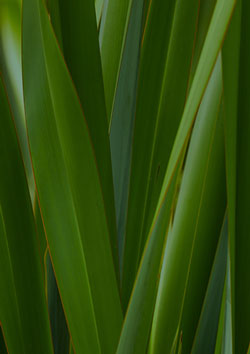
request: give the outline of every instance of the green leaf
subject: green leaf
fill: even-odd
[[[214,239],[218,239],[218,232],[216,236],[216,226],[219,222],[220,228],[225,208],[221,208],[220,201],[221,195],[220,190],[222,185],[224,173],[223,157],[223,137],[222,121],[219,117],[222,90],[221,61],[218,60],[197,116],[189,147],[181,185],[175,213],[171,235],[168,239],[164,253],[164,258],[153,321],[150,344],[150,353],[170,353],[174,339],[182,314],[185,296],[189,285],[188,281],[192,281],[191,276],[197,277],[195,282],[197,290],[203,275],[192,273],[192,262],[195,263],[196,247],[203,253],[207,243],[208,249],[213,249],[211,245]],[[220,215],[220,209],[222,209],[222,219]],[[185,327],[183,333],[183,341],[185,334]],[[201,238],[203,244],[199,245]],[[213,168],[217,171],[215,175]],[[192,202],[192,209],[189,208]]]
[[[200,57],[202,50],[206,37],[211,20],[215,6],[217,0],[200,0],[199,3],[199,10],[197,28],[196,33],[195,46],[193,55],[191,68],[190,73],[190,77],[189,86],[191,86]]]
[[[127,212],[128,195],[130,171],[132,143],[134,123],[138,75],[138,70],[140,54],[141,32],[142,28],[143,0],[134,0],[131,7],[127,33],[125,41],[119,76],[115,96],[114,107],[112,115],[110,134],[110,140],[115,197],[119,248],[119,254],[121,260]]]
[[[250,342],[249,345],[247,353],[248,354],[250,353]]]
[[[100,30],[100,42],[102,66],[104,84],[106,103],[108,121],[110,121],[112,112],[115,93],[119,72],[121,57],[123,51],[124,41],[126,35],[128,23],[128,19],[132,2],[132,0],[108,0],[105,5]]]
[[[47,251],[46,258],[46,280],[48,308],[50,317],[51,328],[54,350],[54,354],[68,354],[69,350],[68,348],[70,344],[68,331],[62,306],[52,265],[49,253]]]
[[[47,242],[46,237],[44,233],[43,224],[39,207],[39,202],[36,194],[35,196],[34,206],[33,213],[34,211],[36,225],[38,236],[39,247],[40,257],[42,261],[42,266],[44,278],[45,280],[46,276],[46,271],[45,269],[46,265],[45,254],[47,250]]]
[[[1,354],[8,354],[4,339],[1,325],[0,328],[0,350]]]
[[[177,169],[169,187],[158,215],[155,222],[151,229],[137,275],[125,318],[117,351],[117,354],[129,353],[133,354],[137,354],[145,353],[147,348],[155,302],[156,297],[162,258],[162,251],[166,242],[167,234],[171,232],[170,218],[173,211],[172,206],[176,186],[182,165],[182,160]]]
[[[37,196],[35,196],[34,211],[35,213],[36,225],[39,238],[39,246],[42,262],[43,267],[46,292],[50,322],[53,344],[55,354],[68,354],[69,350],[68,350],[70,342],[68,330],[60,297],[55,277],[54,272],[49,253],[47,243],[46,237],[44,231],[43,223],[39,207],[39,202]]]
[[[213,262],[222,224],[226,206],[225,169],[224,161],[223,140],[223,135],[217,135],[217,140],[214,141],[218,151],[212,150],[210,157],[211,162],[208,164],[210,169],[207,173],[206,180],[202,194],[202,201],[199,212],[197,216],[196,234],[192,250],[192,259],[190,260],[188,280],[185,291],[185,299],[183,305],[182,316],[179,329],[183,331],[183,353],[190,353],[192,344],[196,331],[205,296]],[[218,109],[219,119],[219,125],[222,125],[222,110],[221,105],[216,108],[218,103],[217,98],[210,93],[210,98],[205,98],[210,105],[206,107],[205,115],[214,114],[215,110]],[[218,90],[214,89],[216,93],[218,94]],[[220,128],[222,133],[222,126]]]
[[[226,215],[222,228],[213,265],[210,276],[201,314],[198,325],[195,338],[192,349],[192,354],[204,352],[204,353],[214,353],[215,349],[218,325],[219,321],[221,307],[226,274],[228,242],[228,234],[227,217]]]
[[[60,8],[59,6],[60,0],[46,0],[46,4],[49,12],[50,18],[50,20],[53,25],[54,30],[57,38],[57,40],[60,45],[61,49],[63,49],[62,31],[61,28],[62,25],[60,15]]]
[[[250,130],[250,107],[249,102],[250,88],[249,84],[250,74],[249,59],[250,61],[250,45],[247,34],[250,29],[250,5],[249,1],[242,1],[241,14],[241,28],[240,51],[239,74],[238,109],[237,134],[237,151],[236,200],[236,226],[235,249],[235,354],[247,353],[248,346],[250,341],[250,285],[248,277],[248,271],[250,268],[250,241],[248,235],[248,231],[250,227],[249,208],[250,195],[249,182],[250,166],[246,159],[250,153],[250,142],[249,138]],[[233,70],[238,70],[234,66]]]
[[[222,353],[227,354],[232,354],[233,352],[233,344],[232,323],[232,299],[231,280],[232,278],[230,273],[229,252],[228,255],[228,261],[226,281],[226,293],[225,312],[224,327],[223,336],[222,349]]]
[[[198,0],[187,2],[182,0],[174,1],[167,1],[152,1],[143,41],[135,122],[131,171],[129,198],[122,279],[122,296],[124,308],[126,308],[132,288],[134,280],[154,214],[171,150],[181,117],[185,101],[189,75],[198,9]]]
[[[226,36],[222,51],[223,75],[223,88],[225,139],[226,174],[227,188],[228,210],[229,236],[230,269],[231,279],[231,288],[232,292],[231,296],[232,302],[232,322],[233,328],[232,332],[233,336],[233,342],[234,344],[235,332],[235,245],[236,193],[236,178],[237,134],[238,97],[239,81],[240,32],[241,30],[241,1],[238,1]]]
[[[122,315],[109,237],[109,233],[99,176],[91,140],[85,120],[74,88],[52,30],[43,1],[23,0],[23,65],[25,106],[29,139],[40,207],[53,265],[70,333],[76,353],[94,352],[111,353],[115,350],[119,337],[122,320]]]
[[[20,1],[16,0],[10,1],[0,3],[0,63],[0,71],[2,74],[8,96],[11,106],[21,150],[30,191],[32,199],[33,201],[34,193],[34,183],[31,162],[28,145],[24,111],[23,98],[22,76],[21,57],[21,6]]]
[[[102,70],[96,22],[95,9],[93,0],[56,0],[58,3],[58,9],[54,9],[55,15],[60,17],[62,49],[64,57],[81,103],[84,114],[95,153],[96,162],[100,176],[100,180],[109,230],[112,251],[116,268],[117,279],[119,279],[118,254],[118,246],[117,242],[114,197],[110,148],[108,133],[108,125],[106,113],[104,89],[103,85]]]
[[[97,27],[99,27],[101,19],[104,3],[104,0],[96,0],[95,3],[95,7],[96,17]]]
[[[0,320],[9,354],[10,353],[30,354],[35,353],[53,353],[48,314],[47,312],[41,264],[39,256],[38,245],[34,219],[25,173],[15,129],[2,80],[0,76],[0,113],[2,126],[0,133],[0,157],[2,173],[0,179],[0,267],[1,271],[0,280]]]
[[[216,345],[214,353],[217,354],[233,354],[233,347],[232,324],[232,315],[231,294],[232,290],[231,289],[230,260],[230,256],[229,247],[228,245],[227,264],[227,271],[224,284],[223,296],[222,301],[219,321],[217,335]]]
[[[70,345],[69,354],[74,354],[73,346],[72,343]]]
[[[206,38],[192,84],[185,106],[181,121],[170,157],[161,192],[158,204],[158,209],[163,197],[164,199],[165,190],[172,176],[174,169],[184,145],[187,137],[189,134],[197,111],[203,95],[212,70],[224,38],[236,1],[234,0],[218,0],[216,4]]]
[[[225,277],[223,293],[221,305],[220,314],[217,332],[216,344],[214,352],[214,354],[222,354],[223,333],[224,329],[225,315],[226,303],[227,283],[227,277]]]

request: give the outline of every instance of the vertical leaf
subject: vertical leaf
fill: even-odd
[[[147,348],[149,337],[158,284],[160,270],[162,259],[162,251],[165,245],[167,236],[171,231],[170,221],[171,217],[173,200],[178,177],[181,172],[182,160],[176,170],[158,215],[155,222],[152,226],[136,278],[133,290],[127,310],[118,347],[117,354],[136,353],[140,354],[145,352]]]
[[[137,91],[138,71],[140,52],[143,8],[143,0],[134,0],[132,4],[130,12],[128,27],[122,57],[118,82],[115,95],[114,107],[112,115],[110,135],[110,139],[115,197],[117,222],[120,260],[122,255],[122,250],[127,213],[128,193],[130,172],[131,158],[132,142]]]
[[[171,348],[178,328],[188,283],[188,277],[192,275],[190,271],[192,265],[194,250],[202,234],[206,234],[204,241],[208,246],[218,222],[221,226],[220,213],[221,207],[216,208],[220,199],[220,189],[223,178],[223,159],[222,122],[218,119],[219,115],[222,89],[221,72],[221,61],[218,60],[208,86],[197,117],[191,139],[175,214],[171,235],[168,239],[164,253],[164,257],[152,328],[150,346],[150,353],[170,353]],[[213,166],[219,174],[214,175]],[[206,213],[210,204],[210,214]],[[225,209],[222,208],[222,217]],[[189,208],[192,202],[192,209]],[[216,231],[214,237],[216,238]]]
[[[229,244],[231,284],[232,313],[233,337],[232,339],[234,344],[235,331],[234,327],[235,319],[235,244],[236,192],[236,175],[237,171],[236,167],[237,145],[237,123],[238,107],[239,71],[240,49],[241,10],[241,1],[238,1],[234,12],[222,50],[223,76],[223,89],[225,137],[226,176],[227,186],[228,210],[229,236]]]
[[[90,352],[97,353],[109,353],[114,351],[118,341],[122,320],[122,316],[114,265],[110,243],[108,226],[100,181],[91,139],[81,108],[79,101],[56,40],[43,1],[24,0],[23,5],[23,59],[24,91],[28,133],[40,206],[53,265],[69,328],[76,353]]]
[[[56,281],[49,253],[47,251],[46,260],[46,265],[47,295],[48,307],[50,318],[52,336],[54,349],[54,354],[68,354],[69,350],[68,349],[70,344],[68,331],[62,306],[60,296],[58,290]]]
[[[135,122],[131,171],[131,175],[124,255],[122,286],[123,305],[126,307],[130,294],[141,256],[154,214],[168,160],[181,117],[185,101],[193,46],[196,21],[198,9],[198,0],[192,0],[192,4],[182,0],[172,1],[161,1],[153,0],[151,6],[143,40],[142,52]]]
[[[2,126],[0,132],[0,153],[1,169],[5,172],[0,174],[0,267],[1,271],[0,280],[0,319],[6,343],[9,353],[31,354],[36,353],[53,353],[48,314],[46,307],[43,277],[34,220],[24,167],[16,135],[15,129],[2,80],[0,76],[0,114]]]
[[[228,240],[228,235],[227,216],[222,226],[221,234],[219,240],[211,273],[201,313],[192,350],[192,354],[204,352],[205,353],[215,353],[216,340],[223,294],[226,275]]]
[[[235,255],[235,353],[243,353],[247,352],[250,339],[250,284],[248,276],[248,271],[250,268],[250,240],[248,236],[248,231],[250,227],[249,208],[250,194],[249,183],[250,165],[246,159],[250,153],[250,142],[249,138],[250,130],[250,107],[249,102],[250,88],[249,84],[250,74],[249,59],[250,61],[250,45],[248,35],[250,28],[250,3],[246,0],[242,1],[241,20],[241,35],[240,52],[239,75],[238,113],[237,134],[237,174],[236,178],[237,182],[236,189],[236,222]],[[237,66],[232,69],[237,71]]]
[[[121,58],[121,55],[123,51],[123,46],[124,40],[127,30],[127,18],[130,11],[132,0],[107,0],[104,6],[104,11],[100,31],[100,42],[102,66],[104,83],[105,94],[107,113],[108,121],[110,121],[112,112],[116,86],[118,78]]]
[[[56,32],[61,38],[63,54],[75,87],[81,103],[93,146],[101,184],[110,236],[112,251],[116,268],[117,279],[119,278],[118,257],[118,250],[116,230],[115,209],[112,176],[111,158],[108,131],[108,125],[106,111],[101,62],[96,21],[95,9],[93,0],[56,0],[55,5],[53,0],[52,3],[54,7],[58,1],[58,8],[51,8],[55,18],[59,18],[55,23],[51,23],[55,26]],[[57,31],[57,22],[61,24],[60,28]]]

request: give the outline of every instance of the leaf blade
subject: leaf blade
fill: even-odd
[[[122,320],[122,316],[106,217],[101,187],[93,148],[87,126],[73,85],[57,43],[43,2],[25,0],[23,6],[23,23],[24,27],[23,50],[24,90],[28,132],[40,206],[53,265],[69,328],[76,352],[112,352],[118,340]],[[34,85],[33,74],[40,84]],[[30,54],[31,50],[36,56],[35,60]],[[33,29],[31,38],[29,28]]]
[[[23,164],[14,126],[9,107],[1,76],[0,79],[0,105],[2,126],[0,144],[1,165],[5,173],[0,176],[0,248],[1,252],[0,263],[1,267],[0,288],[0,319],[7,347],[10,352],[31,353],[53,353],[48,314],[46,306],[41,261],[39,254],[33,213]]]

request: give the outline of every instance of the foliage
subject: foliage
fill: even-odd
[[[250,79],[250,44],[248,38],[250,22],[250,4],[248,0],[70,0],[1,0],[0,5],[0,165],[0,353],[21,354],[99,354],[184,354],[193,353],[240,354],[249,352],[250,334],[250,240],[248,236],[249,225],[250,125],[249,85]]]

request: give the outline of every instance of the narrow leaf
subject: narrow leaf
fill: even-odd
[[[199,111],[192,135],[185,166],[172,228],[171,237],[168,238],[164,253],[164,257],[152,328],[150,346],[150,353],[170,353],[182,311],[189,278],[192,274],[190,270],[192,265],[194,250],[202,234],[207,232],[204,243],[210,241],[212,235],[216,238],[216,233],[213,235],[217,222],[221,224],[220,215],[216,221],[217,212],[216,207],[220,198],[221,179],[223,182],[223,157],[222,121],[218,119],[222,91],[221,68],[221,62],[218,60]],[[207,205],[211,205],[211,214],[207,220]],[[218,175],[213,173],[213,165],[217,167]],[[189,208],[192,202],[192,209]]]
[[[42,273],[41,260],[39,256],[38,245],[33,212],[23,163],[16,134],[15,129],[2,80],[0,76],[0,113],[2,126],[0,132],[0,157],[2,172],[0,178],[0,267],[1,271],[0,278],[0,320],[9,354],[53,353],[48,314],[46,307],[43,277]]]
[[[248,277],[248,271],[250,268],[250,240],[248,236],[248,231],[250,227],[249,208],[250,195],[249,182],[250,166],[247,160],[250,153],[250,142],[249,138],[250,130],[250,107],[249,102],[250,88],[249,84],[250,74],[249,59],[250,61],[250,46],[249,39],[247,34],[250,29],[250,2],[245,0],[241,2],[241,26],[239,76],[238,107],[237,132],[237,160],[236,191],[236,226],[235,249],[235,353],[246,353],[250,340],[250,283]],[[238,68],[234,66],[233,70],[237,73]],[[234,163],[234,155],[232,155],[232,163]],[[232,136],[233,141],[232,144],[236,141]]]
[[[61,48],[80,101],[86,120],[93,147],[101,185],[108,225],[112,251],[116,268],[117,279],[119,278],[118,257],[118,251],[115,214],[114,198],[110,149],[108,133],[108,125],[106,113],[105,99],[103,82],[101,61],[95,12],[94,0],[56,0],[55,5],[53,0],[52,15],[60,18],[52,25],[57,27],[57,22],[61,23],[60,31],[55,27],[56,33],[61,34],[62,47]],[[58,7],[54,9],[57,1]]]
[[[224,111],[225,139],[226,168],[227,184],[228,206],[229,239],[230,264],[231,284],[232,284],[231,288],[232,292],[231,296],[232,300],[232,306],[233,342],[234,343],[235,332],[234,328],[235,318],[235,237],[236,187],[236,176],[237,134],[238,95],[239,68],[241,16],[241,1],[238,1],[235,9],[223,47],[222,54],[223,71]]]
[[[192,0],[191,4],[183,0],[173,1],[152,1],[143,41],[141,62],[139,76],[139,83],[134,132],[129,199],[127,217],[122,284],[123,305],[126,307],[144,247],[150,228],[159,196],[167,164],[183,110],[185,101],[195,34],[195,28],[198,9],[198,0]]]
[[[112,112],[115,93],[119,72],[121,57],[123,50],[124,40],[126,35],[128,22],[128,15],[130,11],[132,0],[108,0],[105,5],[103,17],[100,29],[100,42],[102,66],[104,83],[106,103],[108,121],[110,121]]]
[[[137,90],[138,70],[140,54],[141,32],[142,28],[143,0],[134,0],[131,7],[127,32],[124,47],[120,69],[119,78],[117,85],[111,123],[110,139],[115,197],[116,210],[120,260],[122,255],[122,250],[127,212],[128,194],[130,171],[132,143]]]
[[[221,235],[219,241],[208,285],[198,326],[195,339],[192,350],[192,354],[204,352],[205,353],[214,353],[215,349],[217,333],[223,294],[226,273],[228,242],[228,235],[227,216],[222,227]]]
[[[90,136],[77,96],[52,30],[43,1],[24,0],[23,5],[23,49],[24,91],[28,133],[39,201],[52,261],[70,332],[76,353],[93,352],[109,353],[114,351],[118,341],[122,319],[121,309],[109,236],[109,232],[97,166]]]

